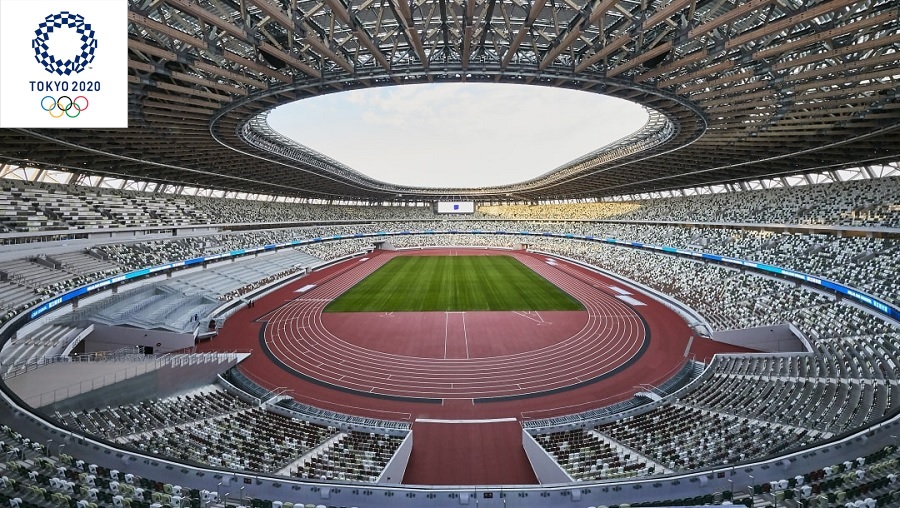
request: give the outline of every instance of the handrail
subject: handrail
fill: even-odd
[[[73,355],[60,355],[44,357],[31,361],[9,364],[7,369],[2,372],[2,379],[9,379],[44,366],[57,363],[89,362],[96,361],[146,361],[155,357],[155,355],[148,355],[143,353],[143,347],[139,346],[110,351],[104,351]],[[0,364],[6,366],[7,364]]]
[[[124,361],[139,364],[135,367],[128,367],[83,381],[77,384],[51,390],[30,397],[25,401],[34,407],[39,407],[78,395],[144,374],[165,367],[183,367],[216,361],[220,361],[224,358],[228,361],[237,361],[241,353],[234,352],[184,353],[169,353],[149,355],[137,354],[119,354],[104,356],[103,352],[73,357],[70,361],[62,360],[46,363],[80,363],[82,356],[90,358],[82,361],[95,362],[116,363]],[[23,371],[16,374],[17,376],[29,371]],[[33,371],[36,367],[28,370]]]
[[[633,409],[642,405],[633,402],[638,391],[634,388],[648,386],[654,390],[658,389],[651,384],[643,384],[613,395],[583,403],[546,409],[526,411],[521,413],[523,420],[523,427],[527,428],[538,427],[552,427],[558,425],[570,425],[576,422],[587,422],[599,418],[606,418],[622,411]],[[676,377],[685,370],[684,378],[691,378],[693,373],[692,359],[687,358],[675,367],[657,378],[656,383],[663,379],[662,386]],[[594,405],[591,409],[583,410],[579,412],[569,413],[560,416],[540,417],[540,413],[558,412],[562,409],[572,409],[588,405]],[[621,398],[624,394],[632,394],[632,398],[609,404],[598,404],[598,402],[608,401]],[[663,393],[664,397],[671,396],[673,393]],[[686,368],[690,365],[690,369]]]
[[[307,404],[292,397],[289,406],[278,403],[280,407],[300,413],[331,420],[336,424],[358,424],[360,420],[377,420],[384,428],[395,428],[408,426],[407,422],[411,420],[412,415],[407,412],[401,412],[386,410],[380,410],[366,409],[368,411],[387,414],[391,419],[372,417],[359,417]],[[235,368],[236,372],[266,392],[260,396],[248,392],[249,395],[264,402],[270,399],[269,395],[276,392],[280,387],[275,387],[270,383],[260,379],[254,375],[241,369]],[[312,397],[303,396],[307,399],[327,404],[346,407],[351,410],[362,409],[333,402],[320,400]],[[235,384],[233,379],[228,382],[247,393],[246,387]],[[293,390],[287,390],[281,394],[293,393]]]

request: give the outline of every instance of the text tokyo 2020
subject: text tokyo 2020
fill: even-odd
[[[68,81],[62,80],[58,81],[46,80],[40,81],[29,81],[32,92],[96,92],[100,91],[101,85],[100,81],[88,81],[76,80]]]

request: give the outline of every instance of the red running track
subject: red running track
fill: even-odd
[[[256,302],[254,307],[240,310],[229,319],[217,338],[198,347],[202,351],[251,349],[254,353],[240,365],[241,370],[267,388],[286,387],[298,401],[345,413],[412,422],[415,443],[404,483],[457,485],[476,484],[522,484],[537,483],[521,445],[519,422],[449,424],[432,420],[517,419],[541,418],[577,412],[626,400],[644,384],[659,385],[681,367],[691,331],[679,317],[662,304],[633,290],[631,297],[645,305],[628,305],[614,297],[622,284],[583,268],[561,261],[549,266],[544,256],[517,252],[513,254],[546,278],[572,285],[565,290],[580,300],[608,313],[614,326],[627,335],[634,337],[639,324],[629,320],[636,315],[650,336],[641,355],[633,354],[634,343],[621,343],[613,354],[633,362],[592,383],[564,385],[580,378],[570,372],[607,373],[616,368],[612,362],[603,361],[604,367],[591,370],[570,353],[575,347],[599,358],[602,352],[577,332],[591,325],[603,336],[602,321],[588,312],[559,312],[571,315],[569,321],[552,314],[539,313],[554,331],[537,330],[532,336],[503,332],[515,320],[528,320],[522,315],[498,313],[497,321],[474,332],[478,313],[466,313],[465,329],[460,316],[439,314],[428,323],[410,325],[425,330],[439,330],[431,342],[418,336],[377,331],[391,326],[370,324],[393,318],[372,316],[364,330],[346,333],[359,324],[351,319],[340,326],[327,315],[311,316],[309,323],[334,355],[347,353],[384,373],[376,360],[381,357],[407,370],[402,377],[367,376],[358,369],[349,371],[359,390],[353,391],[304,377],[259,352],[270,334],[260,334],[265,321],[279,315],[279,326],[270,330],[271,322],[265,327],[277,342],[299,335],[305,314],[289,314],[314,302],[299,303],[297,299],[313,299],[311,293],[296,293],[299,288],[312,284],[334,292],[372,270],[361,265],[382,263],[393,253],[375,252],[362,264],[356,259],[304,276]],[[540,386],[514,387],[508,375],[518,369],[547,375],[546,380],[563,388],[544,392]],[[702,361],[717,353],[748,351],[742,348],[694,337],[689,352]],[[529,360],[540,350],[566,355],[578,365],[569,366],[556,362],[563,372],[553,373]],[[441,377],[421,366],[442,366],[438,373],[461,372],[468,376],[465,387],[451,386]],[[486,254],[484,250],[439,249],[403,253],[409,255]],[[410,373],[426,370],[427,383],[410,383]],[[347,356],[342,364],[336,357],[328,359],[333,368],[345,370],[351,367]],[[520,362],[508,368],[491,360],[504,356]],[[376,387],[389,393],[379,396],[363,393]],[[382,340],[366,339],[370,331],[385,335]],[[478,362],[493,366],[492,370],[478,372]],[[286,351],[300,352],[296,345],[282,344]],[[405,387],[414,389],[415,396],[399,391]],[[322,376],[341,377],[331,372],[319,372]],[[485,392],[496,394],[495,398],[482,398]],[[497,379],[497,387],[482,383]],[[606,337],[613,345],[619,344],[615,338]]]
[[[414,356],[364,348],[331,332],[323,321],[323,310],[326,305],[398,254],[388,253],[357,262],[357,266],[312,289],[266,316],[265,345],[287,368],[322,382],[367,394],[407,398],[451,399],[479,399],[530,395],[594,381],[634,359],[643,352],[648,331],[634,308],[536,257],[521,253],[511,254],[518,260],[580,301],[586,309],[586,320],[581,312],[553,314],[556,321],[570,318],[585,324],[571,336],[554,337],[559,327],[541,326],[540,312],[531,321],[530,332],[546,343],[543,347],[513,353],[490,356],[473,356],[468,344],[466,317],[489,330],[501,330],[518,314],[506,312],[393,313],[394,328],[375,327],[381,315],[377,313],[351,313],[327,314],[333,327],[348,328],[340,321],[350,320],[358,335],[365,335],[371,343],[443,345],[443,354],[438,357]],[[501,343],[514,343],[519,336],[510,334],[499,338]],[[396,332],[404,329],[410,341]]]

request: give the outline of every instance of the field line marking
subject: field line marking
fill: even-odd
[[[467,334],[467,331],[465,319],[465,312],[463,312],[462,315],[462,320],[464,335],[465,342],[466,358],[468,359],[470,358],[469,353]]]
[[[415,419],[414,422],[429,423],[458,424],[479,424],[494,423],[513,422],[518,421],[513,417],[509,417],[507,418],[481,419],[441,419],[419,418]]]
[[[449,318],[449,313],[445,312],[445,330],[444,353],[444,359],[447,359],[448,338]]]

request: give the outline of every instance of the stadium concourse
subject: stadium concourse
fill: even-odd
[[[456,249],[432,249],[405,253],[373,252],[362,262],[355,258],[296,281],[235,314],[214,340],[199,347],[200,351],[263,349],[241,364],[240,370],[270,389],[285,387],[296,400],[336,411],[380,418],[410,420],[416,439],[404,482],[423,484],[524,484],[537,482],[521,445],[521,419],[569,414],[602,403],[607,406],[631,398],[637,386],[660,386],[681,369],[689,357],[708,362],[717,353],[753,351],[698,337],[675,313],[652,298],[631,292],[630,304],[618,298],[622,284],[563,260],[548,265],[545,256],[517,252]],[[585,311],[549,312],[400,312],[322,313],[326,303],[397,255],[487,255],[511,255],[584,303]],[[316,287],[298,293],[299,288]]]

